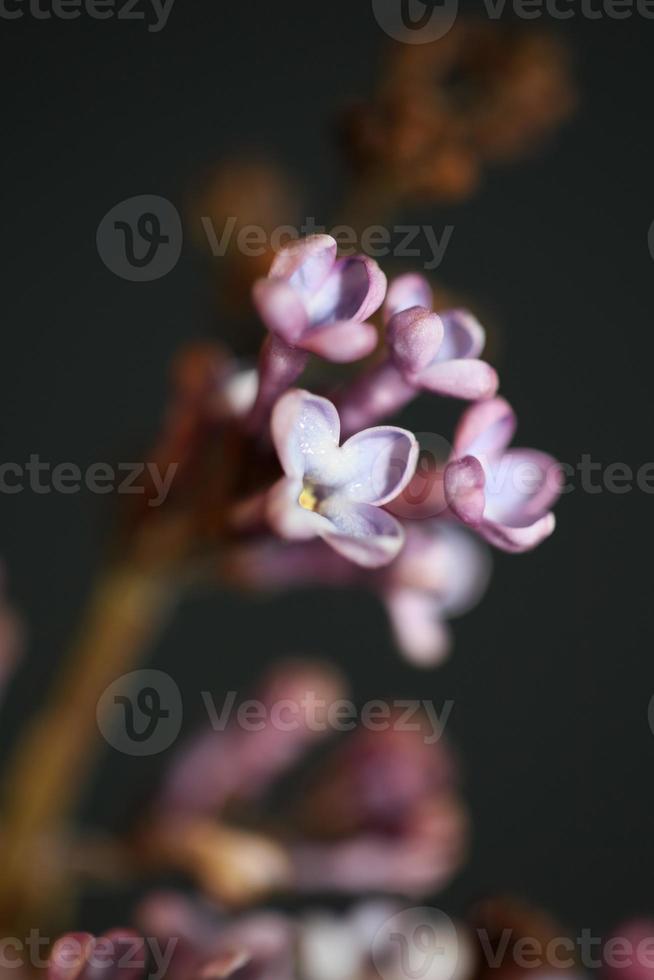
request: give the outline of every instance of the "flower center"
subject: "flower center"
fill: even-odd
[[[318,505],[318,499],[313,489],[309,486],[304,486],[298,501],[301,507],[309,511],[315,511]]]

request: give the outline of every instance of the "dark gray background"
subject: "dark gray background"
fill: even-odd
[[[333,206],[344,175],[327,128],[342,101],[370,90],[384,41],[367,0],[239,4],[178,0],[165,31],[150,35],[140,23],[0,21],[2,92],[2,355],[0,359],[1,460],[25,462],[32,452],[51,462],[138,459],[156,431],[165,396],[167,364],[182,342],[215,332],[208,270],[189,244],[172,274],[150,285],[120,281],[103,266],[95,247],[96,225],[113,204],[137,194],[161,194],[181,206],[185,191],[202,168],[244,147],[267,149],[302,177],[311,191],[309,208],[319,217]],[[373,600],[346,594],[299,596],[258,604],[255,617],[244,599],[209,595],[186,602],[152,660],[175,675],[184,691],[189,723],[199,714],[198,689],[245,688],[264,662],[290,652],[334,656],[353,676],[358,697],[407,695],[457,701],[449,731],[461,755],[475,833],[470,861],[441,903],[458,910],[486,891],[513,890],[551,908],[571,926],[601,928],[630,913],[654,910],[652,836],[654,740],[646,714],[654,688],[651,545],[654,498],[641,493],[588,495],[577,491],[561,502],[557,535],[531,557],[498,557],[491,592],[481,607],[458,624],[455,657],[439,672],[422,675],[400,662]],[[623,461],[636,466],[653,459],[651,349],[653,264],[646,237],[654,217],[651,91],[654,23],[640,20],[587,22],[579,19],[556,25],[574,51],[583,105],[576,117],[537,159],[490,173],[479,195],[460,207],[416,209],[407,218],[456,228],[439,277],[487,307],[504,330],[503,390],[521,415],[519,443],[547,449],[573,464],[586,452],[599,462]],[[89,494],[38,496],[28,492],[1,500],[0,550],[9,568],[12,594],[30,624],[30,657],[3,712],[2,744],[41,697],[81,609],[110,524],[111,503]],[[104,767],[91,808],[108,825],[120,823],[152,769],[147,761],[113,760]],[[414,419],[423,432],[440,425],[423,406]],[[95,921],[126,916],[116,907],[93,906]]]

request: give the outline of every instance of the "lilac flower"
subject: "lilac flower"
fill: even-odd
[[[326,739],[338,729],[347,691],[339,675],[320,664],[297,662],[274,668],[259,693],[264,716],[255,728],[244,727],[238,709],[223,729],[199,732],[179,753],[138,838],[139,854],[147,853],[149,866],[172,868],[191,877],[214,902],[240,907],[273,893],[374,890],[409,894],[426,893],[445,883],[459,866],[466,846],[467,818],[459,794],[457,765],[429,716],[415,712],[409,728],[401,723],[402,709],[389,708],[386,724],[358,728],[338,743],[303,781],[302,793],[286,792],[282,808],[283,836],[274,829],[280,818],[279,809],[271,824],[269,806],[280,780],[293,787],[292,775],[320,739]],[[234,817],[247,814],[247,829],[242,829]]]
[[[470,400],[488,399],[496,394],[499,382],[495,370],[479,358],[485,344],[485,330],[471,314],[462,310],[449,311],[439,315],[433,312],[433,294],[428,282],[422,276],[410,274],[397,279],[390,285],[384,309],[389,356],[377,366],[362,376],[345,394],[338,403],[345,432],[351,432],[398,411],[421,391]]]
[[[443,395],[473,400],[490,398],[496,393],[498,386],[497,374],[487,363],[478,359],[485,345],[485,331],[475,318],[467,311],[455,310],[437,315],[431,312],[433,307],[433,296],[428,281],[421,276],[409,274],[396,279],[389,289],[385,306],[388,339],[396,365],[405,378],[417,387]]]
[[[450,651],[451,636],[445,620],[463,614],[475,606],[486,591],[490,576],[490,562],[486,550],[473,538],[455,525],[435,521],[409,522],[406,529],[406,545],[396,561],[388,568],[379,573],[381,580],[378,587],[385,603],[398,646],[408,659],[421,666],[431,666],[443,660]]]
[[[401,709],[396,709],[388,728],[359,729],[336,748],[312,786],[310,782],[303,794],[301,813],[306,836],[292,844],[296,886],[307,891],[378,891],[420,896],[444,887],[462,862],[467,844],[467,817],[458,794],[458,769],[443,739],[434,743],[426,716],[415,714],[410,732],[401,725]]]
[[[268,278],[258,281],[254,288],[254,300],[259,314],[270,331],[291,347],[314,353],[336,362],[350,362],[366,356],[376,347],[377,335],[375,328],[365,321],[377,311],[383,302],[386,289],[386,277],[373,260],[363,256],[337,259],[337,242],[330,235],[316,235],[293,243],[280,252],[273,263]]]
[[[550,509],[561,493],[561,472],[559,464],[550,456],[533,449],[508,449],[516,428],[516,417],[509,404],[502,397],[470,407],[461,419],[455,436],[453,456],[445,471],[444,485],[447,502],[454,515],[465,524],[476,529],[479,534],[496,547],[509,552],[523,552],[534,548],[552,533],[555,527],[555,518]]]
[[[400,522],[381,508],[400,494],[415,472],[419,449],[416,439],[410,432],[396,427],[383,426],[359,432],[339,448],[340,420],[335,407],[326,399],[301,390],[292,390],[276,403],[272,418],[272,436],[285,476],[269,493],[267,503],[268,520],[275,531],[286,539],[303,540],[321,537],[333,548],[353,562],[366,567],[378,567],[389,563],[399,552],[405,538]]]

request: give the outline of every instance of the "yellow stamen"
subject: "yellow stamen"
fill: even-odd
[[[310,487],[305,486],[300,494],[299,501],[300,506],[309,511],[315,511],[318,503],[318,499]]]

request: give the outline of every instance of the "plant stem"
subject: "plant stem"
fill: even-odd
[[[139,568],[126,563],[111,567],[96,586],[72,654],[58,677],[48,701],[20,738],[6,775],[2,835],[0,891],[0,924],[3,928],[23,926],[33,929],[43,925],[42,916],[45,909],[57,904],[61,878],[49,868],[48,851],[67,830],[101,745],[96,722],[96,711],[99,698],[110,683],[137,664],[168,613],[175,595],[171,579],[151,567]]]

